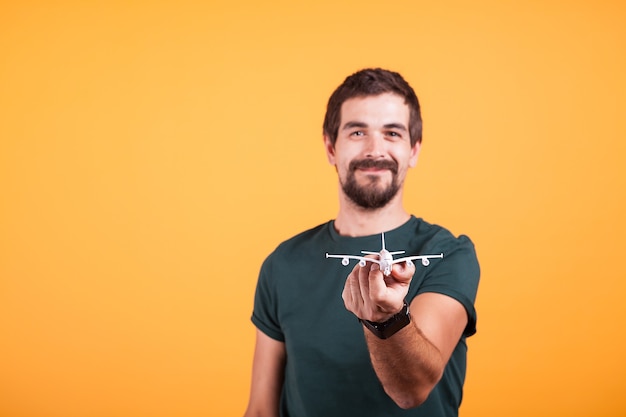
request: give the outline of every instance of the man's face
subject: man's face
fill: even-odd
[[[345,101],[341,108],[341,120],[334,148],[329,139],[325,138],[326,149],[329,162],[336,166],[342,191],[351,200],[360,207],[368,209],[376,209],[384,206],[395,197],[402,186],[408,168],[415,165],[420,147],[419,143],[412,147],[410,143],[409,126],[410,112],[402,97],[391,93],[385,93],[380,95],[353,98]]]

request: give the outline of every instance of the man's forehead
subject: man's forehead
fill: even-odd
[[[348,120],[339,128],[342,130],[347,130],[357,128],[367,128],[372,127],[368,123],[360,121],[354,121]],[[407,127],[404,123],[394,122],[384,123],[381,127],[388,129],[392,129],[408,131]]]
[[[409,121],[410,113],[409,107],[406,103],[403,97],[393,93],[384,93],[377,95],[358,96],[345,100],[341,107],[340,120],[340,128],[346,128],[346,126],[366,127],[373,124],[380,124],[384,125],[393,124],[397,124],[406,127]]]

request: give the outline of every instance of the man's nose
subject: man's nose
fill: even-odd
[[[375,158],[384,157],[385,153],[385,140],[383,135],[379,133],[374,133],[368,136],[366,144],[365,153],[366,157],[371,158]]]

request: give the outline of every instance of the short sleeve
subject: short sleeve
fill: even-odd
[[[431,292],[447,295],[459,301],[464,307],[468,316],[468,323],[464,332],[464,336],[468,337],[476,333],[477,314],[474,306],[479,282],[480,270],[474,245],[467,236],[462,235],[457,238],[451,237],[439,242],[428,249],[437,252],[444,252],[443,262],[435,262],[431,263],[420,284],[416,290],[416,294]]]
[[[256,327],[268,336],[278,341],[284,342],[285,339],[279,323],[276,287],[273,280],[271,254],[264,262],[260,271],[255,293],[254,306],[251,320]]]

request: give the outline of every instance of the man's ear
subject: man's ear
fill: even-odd
[[[420,142],[416,142],[416,143],[411,149],[411,154],[409,162],[409,165],[411,168],[416,166],[418,159],[419,153],[421,149],[421,144]]]
[[[335,149],[328,135],[324,135],[323,138],[326,153],[328,161],[331,165],[335,166]]]

